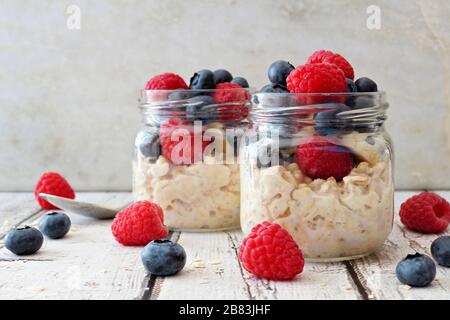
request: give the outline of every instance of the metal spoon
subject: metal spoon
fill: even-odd
[[[114,218],[116,214],[121,210],[117,209],[105,207],[91,203],[83,202],[57,196],[44,193],[40,193],[39,196],[45,200],[59,208],[70,212],[89,217],[99,219],[110,219]]]

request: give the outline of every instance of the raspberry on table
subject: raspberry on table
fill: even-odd
[[[249,99],[249,94],[247,90],[243,88],[239,84],[226,82],[224,83],[218,83],[215,88],[213,96],[214,101],[218,104],[225,104],[217,108],[219,114],[218,119],[220,121],[239,121],[245,119],[247,116],[249,111],[247,106],[247,102]]]
[[[120,243],[127,246],[143,246],[154,240],[162,239],[168,235],[168,229],[163,223],[163,209],[158,205],[148,201],[139,201],[121,210],[114,219],[111,227],[114,238]]]
[[[251,232],[243,241],[239,249],[239,258],[244,268],[249,272],[258,277],[273,280],[290,280],[303,271],[304,263],[304,258],[300,249],[289,233],[278,224],[265,221],[259,224],[254,227]]]
[[[189,89],[186,83],[179,75],[172,73],[165,73],[152,77],[147,83],[144,90],[168,90],[185,89]]]
[[[423,233],[439,233],[447,229],[450,222],[450,203],[435,193],[431,192],[423,192],[410,198],[401,205],[399,214],[402,223],[409,229]]]
[[[196,160],[201,161],[203,158],[203,153],[205,149],[212,141],[204,141],[203,136],[203,132],[199,133],[194,132],[193,126],[178,118],[171,118],[169,121],[161,125],[160,136],[161,150],[164,157],[176,165],[190,165],[196,162]],[[195,141],[201,138],[201,150],[196,150],[195,145]],[[172,141],[172,134],[175,140],[176,141]],[[178,152],[173,150],[177,147]],[[185,150],[189,154],[184,154]]]
[[[34,193],[36,199],[42,208],[47,210],[54,209],[60,209],[43,199],[39,195],[40,193],[44,193],[66,198],[71,199],[75,199],[75,192],[67,181],[63,176],[58,173],[52,172],[47,172],[42,175],[37,184],[35,188]]]
[[[347,82],[344,74],[341,69],[334,65],[326,63],[319,63],[315,64],[307,64],[298,67],[291,72],[287,78],[287,87],[291,93],[343,93],[347,92]],[[309,104],[314,104],[330,102],[339,102],[346,97],[326,97],[318,95],[319,96],[312,96],[300,97],[302,103]]]
[[[343,57],[340,54],[334,53],[331,51],[324,50],[320,50],[313,53],[308,59],[307,63],[311,64],[320,63],[327,63],[335,65],[341,69],[344,73],[346,78],[354,80],[354,70],[351,64]]]
[[[295,154],[295,159],[300,169],[304,174],[313,179],[321,178],[325,180],[333,176],[336,181],[341,180],[350,173],[354,165],[354,158],[352,152],[347,148],[330,142],[323,138],[316,137],[307,142],[299,145],[298,144]]]

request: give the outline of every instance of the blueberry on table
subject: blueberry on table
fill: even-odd
[[[168,276],[176,274],[183,269],[186,263],[186,253],[182,246],[169,240],[154,240],[144,247],[141,253],[141,257],[143,264],[147,271],[153,275],[160,276]]]
[[[231,82],[233,78],[232,74],[228,71],[224,69],[218,69],[218,70],[213,71],[215,84],[227,82]]]
[[[295,67],[287,61],[280,60],[271,64],[268,71],[268,77],[271,82],[271,83],[276,84],[282,85],[282,86],[286,87],[286,79],[290,72],[295,69]]]
[[[358,92],[358,89],[354,81],[348,78],[346,78],[347,86],[347,92],[351,93]]]
[[[378,92],[377,85],[374,81],[369,78],[365,77],[364,77],[357,79],[355,82],[358,92]]]
[[[215,87],[214,73],[212,71],[204,69],[197,72],[191,77],[190,82],[189,88],[193,90],[210,89],[214,89]]]
[[[247,80],[245,78],[241,77],[234,77],[231,81],[231,83],[234,83],[239,85],[243,88],[249,88],[249,84]]]
[[[431,247],[431,253],[433,257],[439,265],[441,265],[445,267],[450,267],[450,236],[441,236],[433,241]]]
[[[17,255],[29,255],[34,253],[38,251],[41,247],[43,243],[43,236],[41,232],[37,229],[32,227],[26,226],[27,227],[12,229],[6,236],[5,243],[5,247],[10,251]]]
[[[61,212],[52,212],[45,215],[41,220],[39,224],[39,230],[45,235],[49,238],[54,239],[59,239],[63,237],[67,234],[70,229],[71,225],[71,221],[69,217],[65,213]]]
[[[399,281],[404,284],[414,287],[423,287],[428,285],[434,280],[436,273],[436,266],[433,260],[428,256],[417,253],[413,255],[409,255],[405,258],[399,262],[396,268],[396,274]]]
[[[140,152],[143,156],[148,158],[157,159],[161,153],[161,148],[159,135],[157,133],[153,132],[145,132],[137,136],[137,144],[139,147]]]
[[[211,96],[207,95],[201,95],[191,98],[186,101],[186,119],[193,121],[197,120],[204,121],[214,121],[216,117],[215,102]]]

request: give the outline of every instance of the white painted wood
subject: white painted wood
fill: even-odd
[[[46,239],[43,248],[35,255],[23,257],[18,257],[12,254],[4,248],[0,250],[0,299],[131,299],[140,298],[143,288],[147,284],[146,275],[139,257],[141,247],[124,247],[114,241],[110,229],[111,220],[99,221],[75,215],[71,215],[73,226],[70,232],[65,238],[58,240],[52,240]],[[131,195],[127,193],[94,193],[96,194],[79,194],[79,200],[99,202],[112,206],[122,206],[127,203],[131,202]]]
[[[0,239],[14,226],[33,215],[39,212],[40,208],[32,193],[0,193]]]
[[[243,237],[242,233],[238,231],[232,232],[206,233],[182,233],[178,241],[186,250],[188,256],[187,267],[179,274],[173,277],[168,277],[164,279],[158,295],[154,294],[151,298],[166,299],[194,299],[198,300],[205,299],[358,299],[359,295],[355,289],[344,265],[340,263],[326,264],[307,263],[303,274],[294,281],[276,282],[257,279],[241,268],[237,259],[237,249]],[[220,267],[223,273],[218,273]]]
[[[410,231],[403,226],[399,220],[398,212],[401,204],[407,199],[418,192],[397,192],[395,205],[396,209],[396,217],[393,231],[389,239],[379,252],[366,258],[354,261],[352,265],[369,293],[369,298],[374,299],[441,299],[450,300],[450,269],[441,266],[437,266],[437,275],[435,280],[429,287],[423,288],[412,288],[402,285],[397,279],[395,273],[395,268],[398,262],[407,255],[416,251],[431,256],[430,249],[431,242],[439,236],[437,235],[425,235]],[[436,192],[450,201],[450,192]],[[446,235],[450,234],[448,229]]]

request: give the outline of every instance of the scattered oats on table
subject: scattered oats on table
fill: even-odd
[[[218,259],[210,259],[212,260],[208,260],[208,264],[213,265],[217,265],[222,263],[222,261]]]

